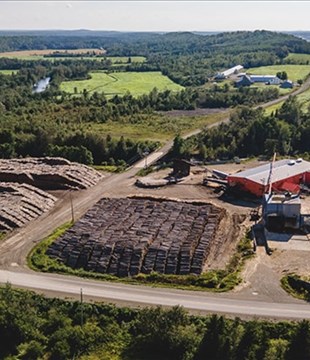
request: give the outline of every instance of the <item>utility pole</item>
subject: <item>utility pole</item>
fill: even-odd
[[[145,155],[145,170],[147,167],[147,156],[148,156],[150,152],[148,148],[145,148],[144,152],[143,153],[144,157]]]
[[[74,223],[74,212],[73,203],[72,194],[72,190],[70,189],[69,191],[70,197],[71,213],[71,219],[73,225]]]
[[[80,296],[81,312],[81,328],[83,325],[84,321],[83,306],[83,290],[81,287],[80,292]]]

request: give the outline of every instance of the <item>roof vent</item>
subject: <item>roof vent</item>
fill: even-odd
[[[302,158],[298,158],[296,161],[298,163],[300,163],[304,160]]]
[[[289,160],[288,165],[294,165],[295,163],[295,161],[293,160]]]

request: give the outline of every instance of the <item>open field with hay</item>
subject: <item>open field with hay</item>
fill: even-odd
[[[47,60],[51,61],[68,60],[87,60],[100,61],[105,59],[109,59],[112,62],[113,66],[118,66],[131,63],[145,62],[146,58],[142,56],[134,56],[130,57],[122,56],[119,57],[115,56],[110,57],[102,56],[105,54],[105,50],[95,49],[74,49],[70,50],[52,49],[46,49],[44,50],[30,50],[20,51],[4,52],[0,52],[0,57],[11,58],[22,60]],[[53,56],[47,56],[56,53],[61,53],[61,56],[57,57]],[[69,56],[73,54],[76,56]],[[95,55],[97,56],[90,56]]]
[[[283,60],[288,61],[298,64],[305,64],[310,63],[310,54],[291,53],[290,53],[290,54]]]
[[[61,90],[73,94],[79,94],[86,90],[89,94],[95,91],[99,92],[103,92],[107,95],[123,95],[128,92],[135,96],[141,95],[150,92],[155,87],[160,91],[168,90],[177,91],[184,89],[183,87],[171,81],[167,76],[163,76],[160,72],[119,72],[110,74],[106,72],[91,72],[91,79],[86,80],[70,81],[63,82],[61,85]]]

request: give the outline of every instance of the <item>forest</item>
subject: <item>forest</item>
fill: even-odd
[[[128,135],[115,136],[113,129],[114,125],[128,129],[148,126],[154,134],[158,127],[170,126],[169,135],[178,133],[179,118],[171,127],[168,119],[157,113],[173,109],[188,110],[199,108],[231,108],[240,105],[249,106],[277,98],[280,92],[275,88],[231,88],[227,86],[203,86],[218,70],[239,63],[249,66],[280,64],[289,52],[310,54],[310,43],[291,35],[263,31],[241,32],[202,35],[190,33],[169,33],[165,34],[147,33],[128,34],[124,33],[106,33],[68,36],[62,33],[45,35],[34,34],[30,35],[12,34],[0,37],[0,51],[13,50],[56,48],[70,49],[83,47],[104,48],[108,55],[146,56],[147,62],[129,62],[113,68],[113,63],[104,55],[100,61],[87,60],[77,61],[72,58],[55,58],[53,62],[44,58],[36,61],[1,57],[0,70],[20,70],[12,75],[0,74],[0,157],[5,158],[20,156],[57,156],[61,154],[70,160],[91,164],[129,164],[138,159],[146,149],[151,151],[160,145],[158,140],[139,139]],[[298,125],[287,119],[284,108],[269,118],[254,110],[255,115],[244,115],[245,111],[237,110],[232,118],[232,125],[225,125],[204,134],[198,140],[199,154],[206,159],[268,154],[275,148],[283,155],[310,150],[303,140],[309,131],[308,116],[298,109]],[[129,93],[107,97],[104,93],[89,93],[85,90],[77,97],[60,90],[60,84],[67,80],[89,79],[90,72],[98,70],[113,71],[160,71],[175,82],[187,86],[184,90],[177,92],[166,90],[161,92],[154,88],[150,93],[135,97]],[[33,93],[34,83],[45,77],[51,77],[50,85],[46,91],[39,94]],[[98,131],[102,125],[108,126],[113,131]],[[272,120],[277,126],[264,125]],[[239,136],[235,131],[243,128]],[[292,107],[288,101],[286,107]]]
[[[302,155],[306,158],[309,158],[310,152],[310,145],[309,141],[310,133],[310,116],[309,112],[303,112],[300,105],[295,97],[291,96],[285,101],[281,107],[270,115],[265,115],[262,108],[254,109],[247,107],[239,107],[232,113],[229,123],[204,131],[195,138],[184,142],[180,148],[180,152],[188,153],[188,154],[197,150],[202,158],[210,160],[220,158],[226,158],[231,159],[236,156],[243,158],[264,155],[268,158],[275,152],[282,156],[293,155]]]
[[[253,320],[244,321],[238,318],[231,320],[221,316],[196,316],[188,314],[181,306],[166,310],[160,307],[139,309],[114,306],[100,303],[92,304],[81,301],[68,301],[52,298],[47,298],[29,291],[15,290],[8,284],[0,288],[0,331],[1,335],[0,358],[9,360],[18,359],[38,360],[42,359],[61,360],[70,359],[93,360],[173,360],[250,360],[254,359],[271,360],[308,360],[310,356],[310,323],[305,320],[298,322],[277,322]]]

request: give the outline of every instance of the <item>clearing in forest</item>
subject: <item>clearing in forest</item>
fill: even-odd
[[[6,75],[10,75],[15,74],[19,71],[17,70],[0,70],[0,74]]]
[[[127,92],[130,92],[133,96],[137,96],[148,93],[155,87],[160,91],[168,90],[177,91],[184,89],[181,85],[176,84],[167,77],[158,72],[118,72],[109,74],[103,71],[101,72],[94,72],[90,73],[92,79],[72,81],[66,81],[61,84],[61,90],[73,94],[79,94],[86,90],[89,94],[95,91],[104,93],[109,96],[118,95],[123,95]]]

